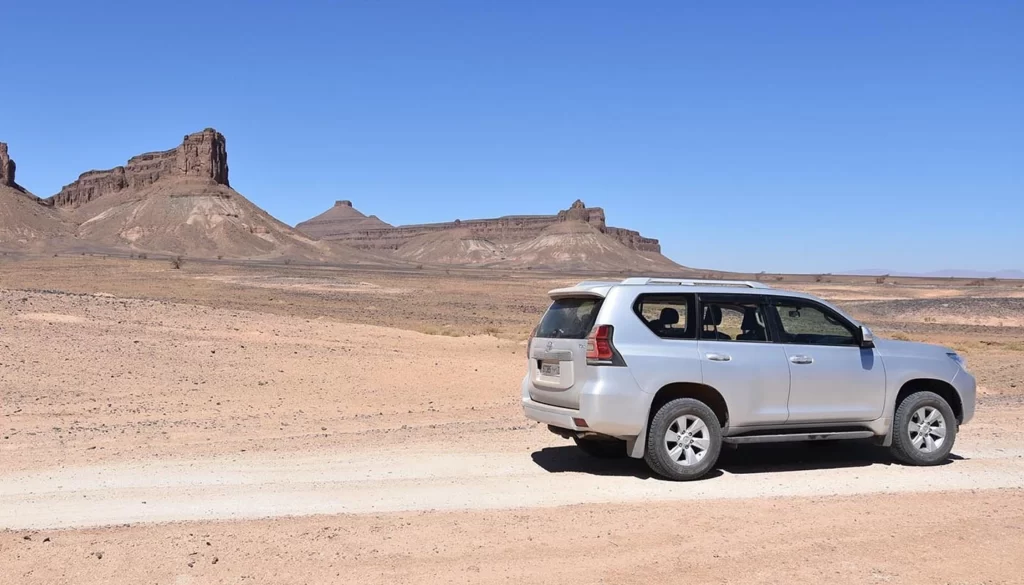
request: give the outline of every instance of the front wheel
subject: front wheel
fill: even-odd
[[[936,465],[946,461],[953,446],[957,432],[957,421],[949,404],[940,396],[931,392],[919,392],[907,396],[899,405],[894,416],[891,452],[896,459],[908,465],[923,466]]]
[[[696,480],[707,474],[715,465],[721,451],[722,441],[720,422],[714,412],[704,403],[689,397],[671,401],[661,407],[653,417],[648,432],[645,460],[654,472],[668,479],[678,481]]]

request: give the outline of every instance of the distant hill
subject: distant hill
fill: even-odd
[[[0,249],[37,249],[46,246],[47,242],[72,238],[74,233],[74,226],[66,222],[58,212],[16,182],[16,164],[9,156],[7,144],[0,142]]]
[[[309,235],[416,263],[515,268],[540,268],[556,270],[585,270],[671,273],[686,269],[661,254],[658,240],[642,236],[638,231],[607,226],[602,208],[589,208],[579,199],[571,207],[553,215],[516,215],[490,219],[458,220],[444,223],[392,226],[373,216],[367,216],[355,209],[349,201],[339,201],[329,210],[295,227]]]
[[[1011,279],[1024,279],[1024,271],[1011,269],[994,271],[987,271],[963,269],[948,269],[926,272],[910,272],[881,269],[859,269],[837,273],[841,274],[867,276],[878,276],[885,275],[909,277],[944,278],[968,278],[977,279],[988,278]]]
[[[87,172],[45,201],[65,224],[71,224],[78,246],[84,246],[177,254],[195,257],[217,257],[259,259],[291,259],[332,262],[380,262],[371,255],[340,244],[318,241],[277,220],[229,186],[226,141],[223,135],[211,128],[186,136],[177,148],[134,156],[125,165],[106,170]]]
[[[296,225],[296,229],[312,237],[330,239],[331,234],[346,233],[366,229],[388,228],[393,227],[374,216],[367,216],[354,208],[350,200],[335,201],[335,205],[323,213],[315,217]]]

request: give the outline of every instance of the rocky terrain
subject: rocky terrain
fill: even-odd
[[[491,219],[459,220],[444,223],[392,226],[373,216],[368,217],[352,207],[351,201],[340,201],[330,210],[310,220],[297,224],[296,228],[312,236],[331,241],[343,242],[356,248],[390,254],[401,259],[432,264],[454,264],[492,267],[591,270],[678,272],[683,268],[662,255],[659,240],[645,237],[635,230],[607,226],[604,210],[598,207],[589,208],[578,199],[569,208],[552,215],[516,215]]]
[[[950,583],[974,585],[1021,582],[1024,538],[1024,369],[1024,328],[1014,322],[1023,290],[1016,284],[874,284],[870,277],[825,284],[787,275],[782,285],[818,293],[867,319],[879,335],[940,343],[960,350],[980,382],[977,415],[958,435],[951,462],[931,468],[905,468],[871,445],[767,445],[726,451],[715,474],[703,481],[677,485],[651,476],[641,461],[594,459],[522,416],[518,387],[524,368],[524,341],[548,302],[544,291],[568,284],[572,278],[522,271],[348,268],[242,263],[190,263],[175,271],[165,261],[80,257],[17,259],[0,256],[0,563],[0,583],[412,583],[650,583],[686,578],[707,583]],[[956,318],[966,311],[1003,323],[977,324]]]

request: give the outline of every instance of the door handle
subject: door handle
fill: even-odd
[[[711,361],[726,362],[731,360],[731,356],[725,354],[713,353],[707,353],[706,355],[707,359]]]
[[[790,357],[790,362],[794,364],[809,364],[813,363],[813,359],[809,356],[803,355],[798,355]]]

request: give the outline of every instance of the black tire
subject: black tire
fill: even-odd
[[[717,415],[705,404],[695,399],[683,398],[671,401],[661,407],[655,414],[648,429],[645,453],[645,460],[652,471],[665,478],[676,481],[687,481],[699,479],[708,473],[715,465],[721,452],[722,444],[721,428]],[[707,430],[707,448],[695,464],[688,465],[680,464],[670,455],[666,437],[676,420],[684,416],[699,418]]]
[[[944,398],[934,393],[923,391],[908,395],[897,407],[893,422],[893,438],[890,450],[894,458],[907,465],[920,466],[927,466],[940,464],[946,461],[954,444],[958,428],[958,423],[951,408]],[[943,419],[945,434],[940,445],[929,453],[914,445],[914,441],[919,432],[913,434],[909,428],[915,416],[922,409],[936,409]],[[936,441],[935,435],[929,434],[933,441]]]
[[[589,438],[591,437],[580,438],[576,437],[574,441],[579,448],[588,455],[596,458],[605,459],[612,459],[623,458],[627,456],[626,449],[626,443],[624,440],[611,438]]]

